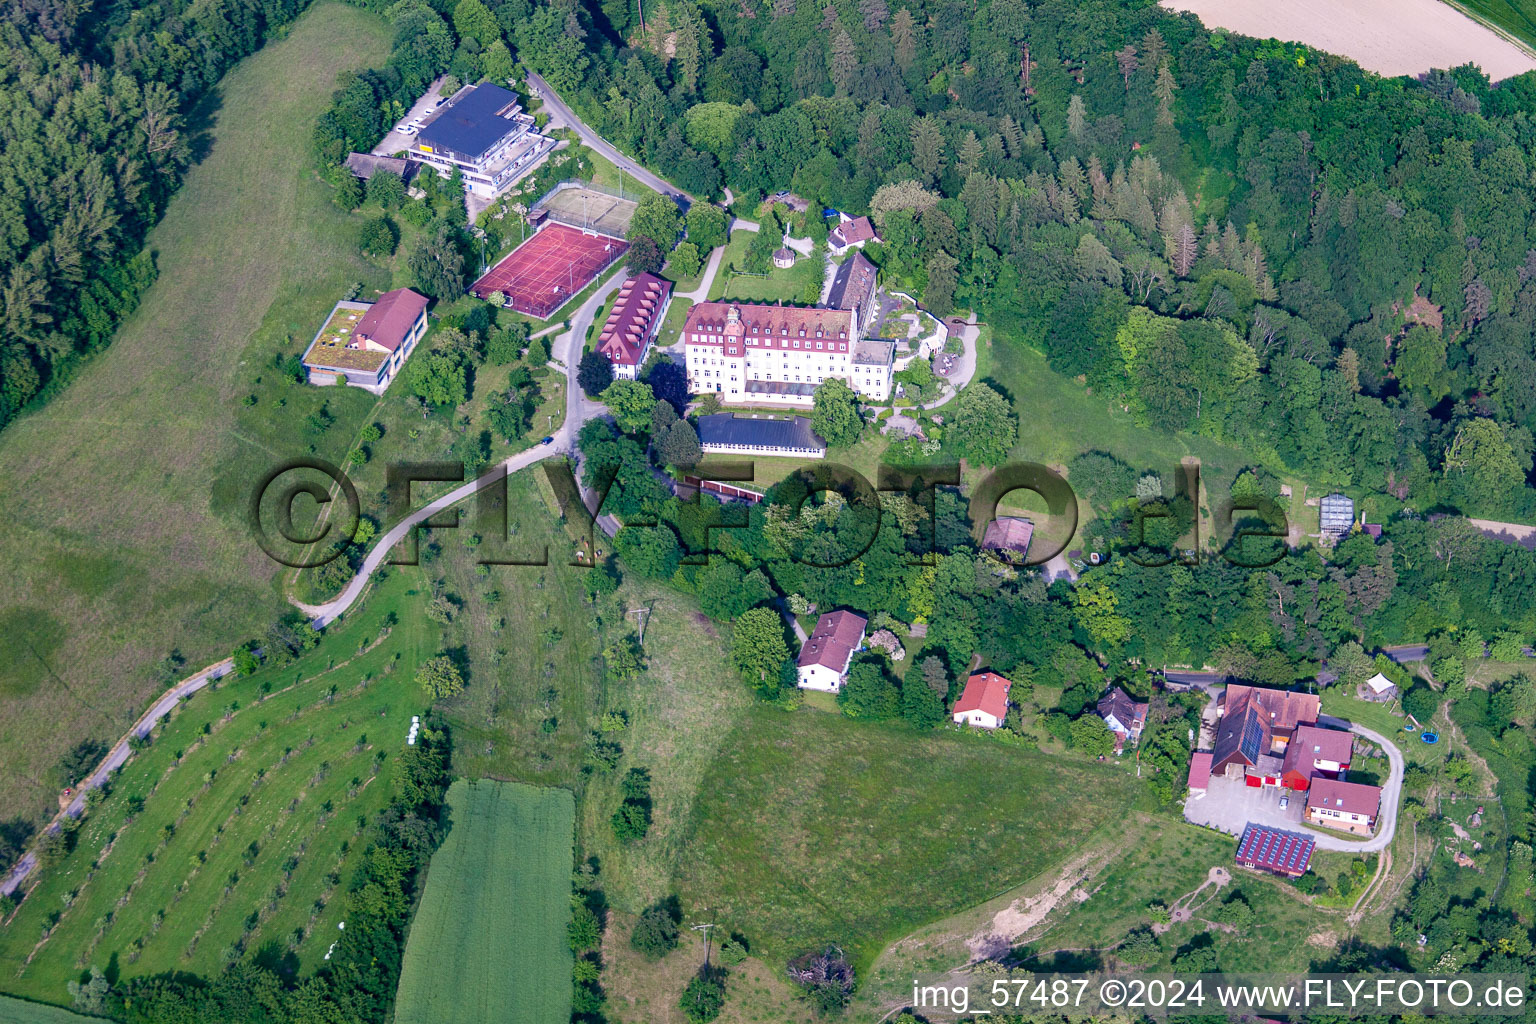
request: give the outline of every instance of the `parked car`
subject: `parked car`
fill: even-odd
[[[540,440],[540,445],[549,445],[553,443],[555,439],[553,436],[546,436]]]
[[[1282,794],[1279,801],[1279,807],[1282,811],[1288,808],[1289,798],[1289,794]]]

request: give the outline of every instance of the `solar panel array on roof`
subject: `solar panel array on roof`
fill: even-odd
[[[1296,833],[1261,826],[1249,823],[1240,840],[1235,859],[1240,864],[1297,877],[1307,871],[1315,844],[1312,838]]]
[[[1263,737],[1263,730],[1260,722],[1255,715],[1245,724],[1240,745],[1240,749],[1250,763],[1256,763],[1260,754],[1268,752],[1261,748]]]

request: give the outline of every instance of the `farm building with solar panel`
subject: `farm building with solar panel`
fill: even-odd
[[[1238,844],[1235,861],[1240,866],[1290,877],[1299,877],[1307,872],[1315,843],[1312,838],[1301,834],[1249,823]]]

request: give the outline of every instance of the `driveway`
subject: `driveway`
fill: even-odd
[[[1364,840],[1346,838],[1345,834],[1328,831],[1302,824],[1306,795],[1281,787],[1249,787],[1242,781],[1213,776],[1205,796],[1186,796],[1184,815],[1187,820],[1237,836],[1251,823],[1297,831],[1314,838],[1319,849],[1356,853],[1380,851],[1389,846],[1395,835],[1405,761],[1399,749],[1380,734],[1353,723],[1348,730],[1375,743],[1386,752],[1390,766],[1389,779],[1383,788],[1376,835]],[[1282,796],[1288,796],[1288,806],[1281,810],[1279,803]]]

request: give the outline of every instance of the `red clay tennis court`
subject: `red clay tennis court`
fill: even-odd
[[[496,291],[507,297],[509,306],[519,312],[541,319],[546,318],[621,257],[628,248],[628,242],[603,235],[589,234],[561,224],[550,223],[495,265],[470,288],[471,292],[483,300]]]

